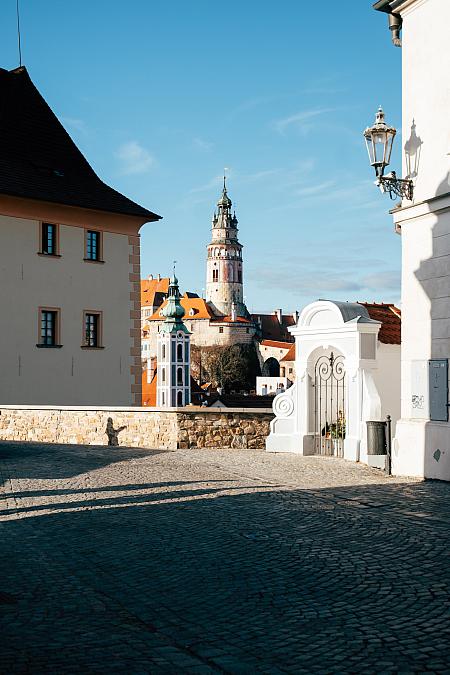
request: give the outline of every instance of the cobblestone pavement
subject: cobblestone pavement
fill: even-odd
[[[424,673],[450,673],[449,564],[450,485],[436,482],[417,482],[387,478],[375,470],[331,458],[305,458],[252,451],[183,450],[172,452],[98,447],[33,445],[4,443],[0,445],[0,566],[0,673],[127,673]]]

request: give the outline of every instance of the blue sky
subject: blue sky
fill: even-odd
[[[377,106],[382,103],[389,122],[400,130],[401,92],[401,50],[391,46],[385,16],[373,11],[368,0],[350,3],[256,0],[217,2],[210,0],[127,0],[76,0],[21,0],[23,61],[32,79],[101,178],[120,191],[164,217],[159,223],[145,225],[142,232],[142,274],[169,274],[175,258],[182,288],[201,293],[205,286],[205,254],[210,235],[210,220],[219,194],[223,167],[229,167],[229,194],[235,204],[244,251],[244,292],[249,310],[270,311],[278,306],[290,312],[319,297],[349,300],[399,301],[400,239],[394,232],[388,211],[394,204],[375,188],[361,132],[373,119]],[[0,67],[12,68],[18,65],[15,25],[15,0],[2,0],[0,11]],[[401,141],[397,139],[392,166],[400,172]]]

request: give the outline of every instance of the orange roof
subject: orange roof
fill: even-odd
[[[378,339],[381,343],[390,344],[401,344],[401,310],[391,303],[376,303],[358,302],[363,305],[367,310],[371,319],[381,322],[380,330],[378,335]]]
[[[185,310],[185,314],[184,319],[209,319],[213,317],[212,312],[207,303],[203,298],[195,297],[188,297],[186,293],[180,300],[181,304]],[[160,312],[166,305],[168,300],[165,300],[161,306],[154,312],[152,316],[147,319],[147,321],[163,320],[164,317],[160,316]]]
[[[147,370],[144,370],[142,374],[142,406],[149,406],[154,407],[156,406],[157,386],[157,381],[156,370],[150,383],[147,382]]]
[[[296,351],[295,347],[296,347],[295,343],[291,344],[288,353],[280,360],[283,361],[295,361],[296,355]]]
[[[152,306],[155,304],[154,300],[157,293],[167,294],[170,281],[170,277],[165,278],[149,278],[141,280],[141,306],[149,305]]]
[[[264,346],[272,347],[276,348],[289,350],[292,346],[291,342],[278,341],[266,339],[265,339],[261,341],[261,345]]]
[[[226,316],[214,318],[214,322],[221,323],[252,323],[250,320],[245,317],[239,317],[239,316],[234,320],[231,319],[233,318],[229,315]]]

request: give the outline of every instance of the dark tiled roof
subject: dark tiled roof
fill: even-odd
[[[272,396],[265,396],[249,395],[249,396],[234,394],[224,395],[212,394],[208,400],[209,406],[219,400],[226,408],[272,408],[274,397]]]
[[[359,304],[363,305],[367,310],[371,319],[381,322],[380,330],[378,335],[378,339],[381,343],[401,345],[401,310],[392,304],[359,302]]]
[[[288,327],[295,325],[295,318],[291,315],[282,315],[282,321],[280,323],[276,314],[252,314],[251,316],[252,320],[261,324],[261,335],[262,339],[266,339],[280,341],[293,342],[294,340],[293,336],[287,331]]]
[[[100,180],[33,84],[25,67],[9,71],[0,68],[0,193],[20,197],[144,218],[148,221],[159,220],[159,216],[135,203],[108,186]]]

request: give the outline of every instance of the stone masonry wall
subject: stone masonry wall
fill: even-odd
[[[264,448],[273,414],[268,410],[240,409],[189,409],[167,410],[140,408],[82,408],[68,407],[60,408],[23,406],[23,407],[0,407],[0,441],[29,441],[45,443],[61,443],[91,445],[108,445],[107,427],[111,432],[111,419],[119,445],[130,447],[169,449],[205,447],[218,448]]]

